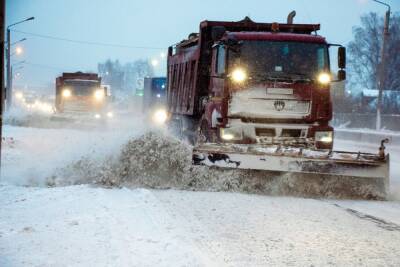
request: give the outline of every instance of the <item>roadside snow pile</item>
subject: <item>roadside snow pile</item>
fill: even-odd
[[[18,126],[23,127],[29,127],[50,128],[54,128],[54,124],[51,119],[51,114],[45,114],[37,112],[29,113],[25,111],[13,111],[6,113],[2,122],[6,125]]]
[[[361,180],[352,182],[351,186],[339,177],[326,178],[308,174],[284,174],[277,172],[267,171],[223,169],[191,165],[191,147],[170,136],[155,132],[148,132],[143,135],[128,141],[117,156],[110,156],[102,160],[85,157],[63,168],[57,170],[53,176],[47,179],[47,186],[61,186],[79,184],[89,184],[114,187],[112,186],[140,187],[162,189],[171,188],[175,189],[209,191],[230,191],[252,193],[260,193],[274,195],[292,195],[313,197],[317,196],[334,197],[352,197],[367,196],[374,192],[370,185],[363,185]]]

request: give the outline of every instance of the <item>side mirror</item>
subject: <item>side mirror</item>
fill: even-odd
[[[339,69],[337,76],[339,81],[343,81],[346,80],[346,71],[342,69],[340,71]]]
[[[342,46],[341,45],[338,49],[338,66],[341,70],[342,69],[346,68],[346,48]]]

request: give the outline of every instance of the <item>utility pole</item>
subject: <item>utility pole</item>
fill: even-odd
[[[7,83],[6,98],[6,110],[10,110],[10,109],[12,105],[12,85],[11,78],[12,80],[11,71],[11,45],[10,28],[15,25],[34,19],[34,17],[31,17],[26,19],[12,24],[7,27],[6,38],[7,36],[7,45],[6,54],[7,62],[6,79]]]
[[[0,80],[1,78],[0,87],[0,139],[0,167],[1,165],[1,153],[2,133],[3,116],[4,106],[4,95],[5,91],[4,82],[4,44],[5,12],[5,0],[0,0]]]
[[[388,7],[388,9],[386,12],[385,16],[383,33],[382,44],[380,53],[381,59],[381,61],[379,65],[378,88],[379,91],[378,96],[377,106],[376,123],[376,130],[380,130],[381,128],[381,117],[383,101],[383,92],[385,84],[386,64],[386,47],[387,41],[389,34],[389,29],[390,13],[391,9],[390,5],[387,4],[383,2],[376,0],[372,0],[375,2],[379,3]]]
[[[11,98],[12,98],[11,87],[11,81],[10,83],[11,77],[11,54],[10,50],[11,46],[10,30],[7,26],[6,38],[7,38],[6,58],[7,59],[6,74],[6,84],[7,88],[6,93],[6,109],[7,111],[10,110],[12,101]]]

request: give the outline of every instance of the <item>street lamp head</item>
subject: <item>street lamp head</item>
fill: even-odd
[[[8,26],[7,25],[7,30],[9,30],[9,28],[13,26],[27,21],[34,20],[34,17],[29,17],[31,18],[28,18],[24,20],[14,23]]]
[[[384,2],[377,0],[371,0],[373,1],[386,6],[386,8],[387,6],[390,13],[391,8],[392,7],[388,4]]]
[[[157,59],[153,59],[152,61],[151,59],[151,64],[154,68],[155,67],[159,65],[159,61]]]
[[[17,48],[16,46],[15,52],[18,56],[19,55],[23,53],[23,51],[22,47],[18,46]]]

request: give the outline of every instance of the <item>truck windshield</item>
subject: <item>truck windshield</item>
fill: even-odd
[[[239,53],[232,52],[232,58],[230,61],[230,68],[239,65],[247,70],[250,76],[268,79],[269,78],[277,78],[281,77],[288,78],[301,78],[314,79],[319,72],[329,70],[328,53],[327,45],[323,44],[296,42],[264,41],[244,41],[241,46]]]
[[[64,82],[64,85],[72,90],[73,95],[84,96],[93,95],[94,91],[98,89],[100,85],[98,81],[86,80],[68,80]]]

